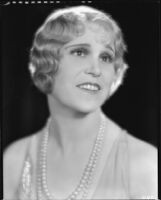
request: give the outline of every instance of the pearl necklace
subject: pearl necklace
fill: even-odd
[[[101,121],[98,134],[97,135],[92,151],[87,164],[84,170],[78,185],[76,187],[74,191],[66,198],[63,200],[75,200],[79,197],[81,196],[81,199],[86,199],[90,185],[92,184],[93,175],[96,167],[97,161],[99,157],[100,154],[103,141],[105,126],[105,117],[102,113],[101,116]],[[48,129],[49,125],[49,121],[40,147],[40,150],[39,155],[40,153],[39,160],[37,182],[37,190],[38,200],[42,200],[43,194],[45,195],[48,200],[53,200],[57,199],[54,195],[50,193],[47,184],[47,153],[48,141],[49,133]]]

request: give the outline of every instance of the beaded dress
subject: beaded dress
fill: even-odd
[[[128,170],[129,170],[128,140],[128,136],[127,132],[119,127],[113,122],[109,120],[108,122],[109,126],[109,135],[105,133],[106,138],[105,139],[102,150],[100,159],[98,163],[97,170],[94,176],[94,179],[91,187],[88,192],[88,195],[86,199],[130,199],[129,190],[129,174]],[[24,159],[24,163],[18,188],[17,193],[17,200],[39,200],[36,190],[37,190],[36,186],[37,172],[38,170],[36,165],[37,161],[33,162],[31,154],[31,150],[34,146],[34,141],[36,141],[36,135],[33,135],[28,145],[26,155]],[[114,135],[109,145],[110,135],[110,133]],[[49,200],[44,197],[43,200]]]

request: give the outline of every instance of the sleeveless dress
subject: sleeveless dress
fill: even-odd
[[[118,125],[113,124],[110,128],[109,135],[107,133],[105,140],[103,144],[104,145],[102,151],[100,159],[96,170],[97,170],[94,176],[92,186],[89,190],[88,195],[88,199],[130,199],[129,182],[129,161],[128,138],[128,133],[124,130],[117,126]],[[29,143],[24,161],[23,169],[22,170],[22,174],[17,192],[17,200],[39,200],[35,192],[36,188],[36,170],[37,170],[35,166],[36,164],[32,162],[30,150],[31,151],[36,135],[32,135]],[[113,134],[114,136],[111,140],[110,138],[110,134]],[[110,140],[110,145],[109,143]]]

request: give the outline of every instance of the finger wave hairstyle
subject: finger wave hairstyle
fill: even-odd
[[[112,31],[114,36],[115,54],[115,70],[119,75],[115,83],[112,85],[110,94],[114,93],[122,82],[125,72],[128,67],[124,60],[124,54],[127,50],[127,48],[123,38],[123,34],[120,28],[116,22],[111,18],[111,16],[103,12],[88,6],[74,6],[67,8],[59,9],[52,12],[47,18],[40,28],[35,32],[33,43],[30,51],[29,62],[29,68],[33,82],[39,89],[41,91],[46,94],[50,94],[53,88],[54,78],[58,69],[58,63],[61,58],[60,53],[59,53],[62,46],[71,41],[75,38],[84,34],[87,23],[93,23],[98,25],[102,27],[106,31]]]

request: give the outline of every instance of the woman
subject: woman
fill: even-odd
[[[126,199],[157,198],[157,151],[153,146],[132,136],[103,114],[101,107],[104,103],[116,91],[123,80],[124,75],[128,67],[124,60],[124,54],[126,51],[126,47],[121,30],[115,21],[108,15],[103,12],[87,6],[75,6],[54,11],[45,21],[41,27],[36,32],[31,50],[29,67],[33,81],[38,88],[47,95],[50,116],[44,128],[31,136],[15,142],[5,151],[4,158],[4,199],[39,199],[112,199]]]

